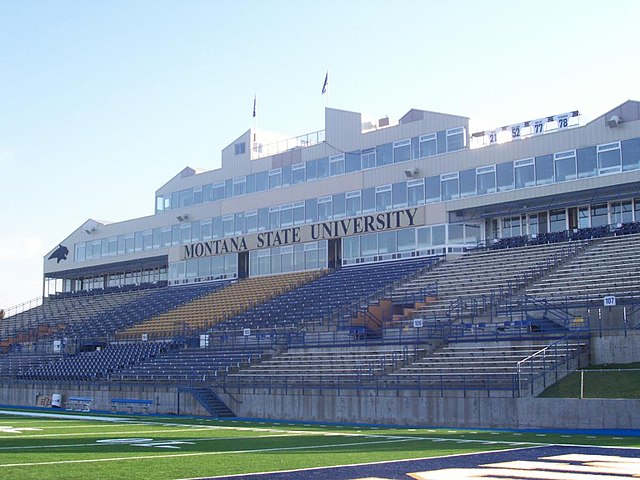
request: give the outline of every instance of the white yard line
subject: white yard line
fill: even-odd
[[[405,438],[398,440],[387,440],[363,442],[309,446],[284,447],[228,451],[205,452],[189,453],[182,453],[162,455],[150,455],[123,457],[97,458],[91,459],[39,462],[0,464],[0,468],[13,467],[20,467],[50,465],[61,465],[105,462],[169,458],[192,457],[219,455],[225,455],[270,452],[284,451],[307,450],[342,447],[358,446],[385,443],[394,443],[407,441]]]

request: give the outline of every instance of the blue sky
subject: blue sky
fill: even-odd
[[[637,24],[640,8],[638,1],[426,1],[327,0],[322,2],[273,0],[251,1],[68,1],[0,0],[0,309],[41,295],[42,256],[88,218],[116,221],[153,214],[154,191],[186,166],[218,168],[221,149],[253,125],[251,115],[253,96],[258,95],[258,127],[295,136],[323,128],[324,97],[319,95],[326,70],[330,73],[330,106],[396,119],[413,107],[462,115],[497,126],[577,109],[592,119],[627,99],[640,100]]]

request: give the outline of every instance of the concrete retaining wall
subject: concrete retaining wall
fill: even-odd
[[[626,335],[620,334],[611,335],[604,331],[601,337],[599,334],[593,334],[591,340],[591,365],[612,364],[620,364],[631,363],[640,361],[640,331],[634,330],[627,330]]]
[[[343,392],[339,395],[306,393],[289,391],[287,395],[253,391],[245,393],[235,391],[234,396],[242,402],[228,401],[239,416],[304,421],[392,424],[418,426],[440,426],[462,428],[550,428],[619,429],[640,428],[640,400],[516,398],[450,397],[419,397],[402,394],[377,395],[373,392]]]

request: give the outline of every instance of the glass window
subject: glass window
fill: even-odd
[[[570,180],[574,180],[577,178],[575,149],[567,152],[562,152],[554,154],[555,170],[555,176],[556,182],[561,182]]]
[[[421,250],[429,248],[432,244],[431,239],[431,227],[422,227],[416,229],[417,245],[417,249]]]
[[[351,217],[360,215],[362,213],[361,204],[361,194],[359,190],[354,192],[346,192],[346,216]]]
[[[232,179],[227,179],[229,180],[225,180],[225,198],[229,198],[233,197],[233,183]]]
[[[80,261],[84,261],[86,257],[85,256],[86,249],[84,241],[76,244],[75,245],[74,261],[78,262]]]
[[[246,143],[244,142],[241,142],[234,144],[234,155],[240,155],[245,153],[246,151]]]
[[[586,228],[590,227],[590,217],[589,213],[590,211],[589,207],[584,206],[578,208],[578,228],[583,229],[581,228]]]
[[[402,229],[397,231],[397,252],[414,251],[416,248],[416,240],[415,229],[411,228],[406,229]]]
[[[245,185],[246,193],[248,194],[256,192],[256,175],[254,174],[250,174],[245,177],[246,179],[246,187]]]
[[[432,240],[432,244],[435,246],[440,245],[444,245],[446,242],[446,230],[445,225],[439,225],[434,227],[433,225],[431,234]]]
[[[621,142],[622,158],[622,167],[623,171],[626,171],[640,169],[640,138],[634,138],[636,139],[626,140]]]
[[[362,213],[368,213],[376,211],[376,196],[375,187],[364,189],[362,191]]]
[[[258,210],[258,231],[265,231],[269,230],[269,209],[267,208],[261,208],[259,209]]]
[[[549,184],[554,182],[554,164],[553,155],[550,154],[548,155],[539,156],[535,158],[535,169],[536,185],[542,185]]]
[[[193,189],[188,189],[180,191],[180,205],[181,207],[185,207],[193,205]]]
[[[236,196],[242,195],[246,194],[246,177],[241,177],[237,178],[233,178],[233,195]]]
[[[408,206],[407,199],[407,182],[400,182],[392,184],[392,194],[393,208],[400,208]]]
[[[305,224],[305,202],[303,201],[301,202],[297,202],[293,204],[293,214],[294,224],[296,225]]]
[[[172,228],[169,226],[161,228],[161,243],[162,247],[166,247],[171,246],[172,242]]]
[[[328,177],[330,173],[329,164],[329,159],[327,158],[322,158],[317,160],[317,177],[319,178],[323,178]]]
[[[376,150],[372,148],[373,149],[367,149],[362,151],[361,160],[362,158],[362,169],[374,168],[376,165]]]
[[[550,232],[561,232],[567,230],[566,217],[566,209],[558,209],[556,210],[552,210],[549,212]]]
[[[211,276],[211,258],[207,257],[204,258],[202,258],[198,259],[198,277],[202,278]]]
[[[513,162],[507,162],[505,163],[497,164],[496,169],[497,189],[499,192],[503,191],[512,190],[514,187],[514,181]]]
[[[283,167],[282,168],[282,185],[288,185],[292,184],[292,167],[290,166],[285,166]]]
[[[208,240],[212,238],[212,223],[211,219],[206,219],[208,220],[202,220],[201,223],[201,239],[204,240]]]
[[[419,146],[420,156],[422,158],[432,156],[437,154],[437,141],[436,134],[435,133],[427,135],[420,136]]]
[[[292,166],[292,184],[296,184],[305,182],[306,181],[305,174],[305,163],[300,163]]]
[[[306,223],[316,223],[318,220],[318,214],[317,199],[313,198],[305,201],[305,207]]]
[[[441,198],[440,176],[433,176],[425,179],[425,203],[439,202]]]
[[[199,221],[194,221],[192,222],[191,223],[191,233],[192,241],[196,242],[200,240],[201,238],[201,222]]]
[[[142,232],[143,250],[150,250],[152,247],[152,233],[151,229],[146,231]],[[94,248],[94,252],[95,254],[95,250]]]
[[[342,237],[343,247],[342,249],[343,253],[343,258],[348,259],[354,259],[360,257],[360,236],[353,236],[349,237]]]
[[[455,151],[463,149],[465,146],[465,140],[466,142],[464,131],[465,133],[464,127],[455,128],[447,130],[447,151]]]
[[[294,271],[294,267],[293,246],[286,246],[281,248],[281,270],[285,273]]]
[[[378,251],[378,246],[377,244],[378,238],[377,234],[373,233],[373,234],[362,235],[360,238],[361,250],[361,256],[372,256],[377,255]]]
[[[407,188],[408,206],[415,206],[419,205],[424,204],[425,193],[424,192],[424,179],[418,179],[416,180],[411,180],[407,182]]]
[[[335,219],[340,218],[344,218],[346,213],[345,208],[345,194],[343,193],[333,195],[333,199],[332,203],[333,209],[333,218]]]
[[[171,245],[180,245],[180,225],[171,225]]]
[[[460,244],[464,243],[464,225],[460,224],[449,224],[448,227],[448,243]]]
[[[480,225],[472,224],[467,224],[463,227],[465,227],[465,243],[470,244],[478,244],[481,240],[481,229]]]
[[[460,197],[467,197],[476,195],[476,169],[470,169],[459,172],[460,191]]]
[[[330,176],[332,176],[344,174],[344,168],[345,158],[344,154],[329,157],[329,162]]]
[[[223,199],[224,199],[225,195],[225,184],[223,183],[217,183],[212,186],[213,200],[216,201]]]
[[[233,236],[235,231],[234,220],[234,214],[229,214],[231,215],[226,215],[222,217],[222,236],[226,237]]]
[[[217,238],[221,238],[223,235],[222,218],[220,217],[213,217],[212,220],[212,238],[216,239]]]
[[[187,222],[186,223],[182,223],[180,226],[180,243],[183,244],[190,243],[191,241],[191,223]]]
[[[588,148],[577,149],[577,162],[578,178],[584,178],[596,176],[597,172],[597,156],[595,147],[588,147]]]
[[[346,154],[345,163],[345,169],[346,173],[349,173],[361,170],[361,157],[359,152],[350,152]]]
[[[621,161],[620,142],[611,143],[597,146],[598,164],[598,175],[609,173],[618,172],[621,170]]]
[[[245,212],[245,226],[247,233],[257,232],[258,227],[258,219],[257,210],[253,210]]]
[[[376,164],[378,167],[391,164],[393,161],[392,142],[387,144],[383,144],[376,147]]]
[[[378,234],[378,254],[384,254],[395,253],[397,250],[396,235],[396,231],[389,231],[387,232],[382,232]]]
[[[532,157],[531,159],[519,160],[514,162],[514,168],[515,188],[523,188],[533,186],[535,185],[535,177],[534,160]]]
[[[318,169],[318,161],[316,160],[312,160],[307,162],[306,163],[306,177],[307,181],[309,181],[317,179],[318,177],[317,173]]]
[[[633,222],[633,204],[632,200],[628,200],[620,202],[611,202],[611,223],[614,224],[626,223]]]
[[[332,196],[325,196],[323,197],[319,197],[317,202],[318,206],[318,221],[322,222],[331,219],[332,215]]]
[[[126,253],[130,253],[134,252],[135,248],[135,242],[134,237],[135,239],[135,233],[125,234],[125,251]]]
[[[441,195],[443,201],[459,198],[459,193],[458,172],[449,173],[441,175]]]
[[[269,229],[272,230],[280,228],[281,223],[280,222],[280,209],[279,205],[274,207],[269,207]]]
[[[277,168],[269,171],[268,175],[269,183],[269,189],[271,189],[279,187],[282,185],[282,172],[281,168]]]
[[[446,151],[446,131],[440,131],[436,133],[437,137],[437,152],[438,154],[445,153]]]
[[[265,191],[269,189],[269,172],[267,171],[262,171],[257,173],[256,174],[256,192]]]
[[[143,232],[135,232],[135,251],[138,252],[143,250]]]
[[[293,225],[293,204],[288,204],[280,207],[281,225],[283,227],[289,227]]]
[[[392,189],[391,185],[383,185],[375,188],[376,202],[376,211],[383,211],[388,210],[392,208]]]
[[[201,204],[203,201],[203,196],[202,187],[194,187],[194,204]]]
[[[203,202],[209,202],[213,201],[213,185],[211,184],[207,184],[202,186],[202,192]]]
[[[245,215],[242,211],[241,213],[237,213],[234,215],[235,233],[237,235],[241,235],[245,233],[246,233],[245,226]]]
[[[407,161],[411,159],[411,139],[402,140],[393,142],[393,153],[394,163],[397,163]]]
[[[496,189],[496,185],[495,164],[490,166],[476,168],[477,190],[477,194],[495,193]]]

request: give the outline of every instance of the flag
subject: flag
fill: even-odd
[[[256,95],[254,94],[253,111],[253,118],[257,117],[256,116]]]
[[[325,77],[322,89],[322,94],[324,94],[327,92],[328,84],[328,72],[327,70]]]

